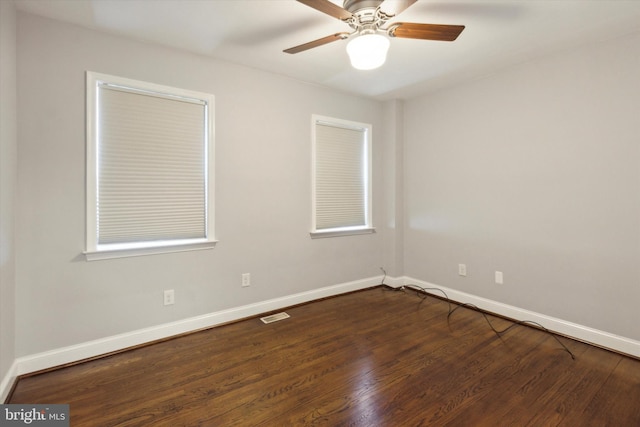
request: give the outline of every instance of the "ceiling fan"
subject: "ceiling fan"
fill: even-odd
[[[350,32],[340,32],[284,50],[285,53],[294,54],[330,43],[339,40],[343,40],[355,36],[348,44],[347,51],[354,67],[360,69],[371,69],[376,68],[384,63],[389,45],[389,37],[405,38],[442,41],[454,41],[464,29],[464,25],[449,25],[397,22],[387,23],[418,0],[395,0],[391,1],[379,0],[344,0],[343,8],[327,0],[297,0],[297,1],[346,23],[354,30]]]

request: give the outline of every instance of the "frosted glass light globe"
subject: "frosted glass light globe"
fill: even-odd
[[[350,58],[351,63],[354,68],[361,70],[369,70],[377,68],[384,64],[390,43],[388,38],[379,34],[365,34],[353,38],[347,45],[347,52]]]

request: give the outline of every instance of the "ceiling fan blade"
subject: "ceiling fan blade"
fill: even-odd
[[[391,16],[396,16],[415,3],[418,0],[388,0],[380,6],[386,15]]]
[[[297,0],[297,1],[317,10],[338,19],[345,21],[353,17],[352,13],[333,3],[327,0]]]
[[[285,50],[282,52],[293,54],[317,47],[339,40],[343,40],[349,37],[350,33],[346,32],[341,32],[315,40],[310,42],[293,47]]]
[[[431,24],[407,23],[399,22],[391,25],[388,29],[388,34],[392,37],[442,41],[454,41],[465,28],[463,25],[449,25]]]

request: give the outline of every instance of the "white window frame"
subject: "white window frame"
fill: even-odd
[[[314,238],[335,237],[348,235],[369,234],[375,232],[372,216],[372,124],[356,122],[314,114],[312,116],[312,210],[311,229],[310,236]],[[341,226],[333,228],[326,228],[318,229],[317,224],[317,176],[318,171],[317,150],[318,143],[317,138],[317,125],[329,126],[358,131],[362,132],[364,148],[364,169],[363,173],[364,191],[363,197],[364,203],[364,216],[365,224],[357,226]]]
[[[84,253],[88,261],[94,260],[197,250],[214,248],[216,241],[214,235],[214,96],[210,94],[171,87],[88,71],[86,75],[86,213],[86,249]],[[206,211],[205,216],[205,238],[195,238],[124,243],[98,244],[98,218],[97,205],[99,176],[98,149],[100,130],[98,125],[99,105],[99,88],[103,85],[109,85],[119,88],[130,89],[134,92],[163,98],[202,103],[205,109],[205,143],[204,154],[206,163],[205,180]]]

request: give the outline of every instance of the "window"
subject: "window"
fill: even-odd
[[[214,99],[212,95],[95,73],[87,71],[87,184],[86,252],[87,260],[210,248],[216,243],[213,237],[213,121]]]
[[[371,210],[371,125],[343,120],[313,115],[312,119],[313,169],[312,209],[313,213],[311,237],[326,237],[349,234],[373,233]]]

